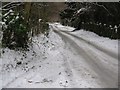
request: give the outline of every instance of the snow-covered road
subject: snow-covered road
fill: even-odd
[[[97,79],[98,77],[101,82],[101,85],[104,87],[117,87],[118,85],[118,57],[117,52],[115,52],[111,50],[107,49],[103,47],[101,47],[93,43],[88,41],[89,40],[86,40],[81,37],[77,36],[73,33],[69,31],[65,31],[61,30],[62,29],[56,26],[52,26],[53,29],[55,33],[56,33],[63,39],[66,44],[66,46],[70,46],[71,49],[72,47],[72,51],[73,53],[73,49],[77,54],[77,57],[84,58],[82,59],[78,59],[79,61],[83,60],[88,64],[89,68],[90,69],[94,71],[97,75],[98,76],[95,76]],[[80,76],[78,72],[78,70],[76,70],[76,68],[72,67],[71,67],[78,75],[79,76]],[[82,67],[79,67],[79,62],[77,60],[78,67],[77,65],[77,69],[79,68],[79,69]],[[71,65],[74,63],[70,63]],[[74,62],[76,62],[75,60]],[[108,63],[105,63],[106,62]]]
[[[9,48],[2,49],[3,54],[2,55],[0,59],[0,68],[2,67],[0,74],[3,78],[0,78],[0,85],[5,88],[117,88],[118,86],[118,41],[116,40],[112,40],[108,38],[101,37],[91,32],[81,30],[74,32],[69,32],[75,28],[60,25],[59,23],[53,23],[55,24],[50,24],[50,31],[49,36],[40,35],[38,36],[33,37],[33,42],[34,40],[32,47],[30,45],[29,51],[26,52],[22,51],[16,51],[8,49]]]

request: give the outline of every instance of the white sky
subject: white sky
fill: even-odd
[[[64,2],[68,1],[73,2],[120,2],[120,0],[0,0],[0,1],[5,2],[12,2],[10,1],[14,2],[12,1],[21,2]]]

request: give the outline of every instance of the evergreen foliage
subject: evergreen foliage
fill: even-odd
[[[27,48],[27,43],[29,38],[28,37],[28,32],[27,25],[24,21],[23,12],[24,11],[20,12],[14,9],[11,9],[9,10],[7,12],[5,11],[2,12],[3,16],[2,21],[5,22],[5,28],[4,26],[2,30],[3,30],[2,46],[5,47],[7,47],[11,49],[14,49],[19,47],[22,48]],[[9,14],[6,14],[7,13]]]
[[[48,35],[48,30],[47,32],[49,25],[47,24],[47,20],[46,15],[47,17],[46,10],[47,10],[46,8],[47,4],[45,3],[36,3],[26,2],[22,3],[18,2],[13,3],[15,2],[11,3],[3,3],[3,7],[2,10],[3,10],[2,15],[2,22],[5,22],[5,26],[4,24],[2,28],[3,33],[2,44],[3,47],[7,47],[11,49],[27,49],[29,41],[30,43],[31,41],[32,36],[42,33],[47,34],[45,33],[46,31]],[[41,21],[38,20],[41,19]],[[43,12],[42,14],[40,13]]]
[[[69,25],[75,27],[76,29],[80,29],[82,28],[86,30],[92,31],[98,34],[99,35],[112,38],[116,39],[120,38],[118,35],[118,31],[120,24],[120,3],[114,2],[96,2],[98,3],[92,2],[68,2],[66,3],[67,7],[65,10],[60,13],[61,21],[61,23],[65,25]]]

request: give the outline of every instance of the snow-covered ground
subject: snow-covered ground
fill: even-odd
[[[1,84],[3,88],[105,88],[113,88],[117,87],[118,77],[117,79],[118,71],[118,61],[117,57],[118,49],[118,40],[112,40],[108,38],[101,37],[93,33],[88,31],[80,30],[75,32],[71,32],[74,28],[66,26],[63,26],[58,23],[53,23],[55,24],[50,24],[50,32],[48,36],[48,37],[41,35],[34,37],[33,38],[33,46],[29,47],[29,51],[17,51],[11,50],[7,48],[2,49],[2,53],[3,53],[0,59],[0,66],[1,70],[0,74],[3,78],[0,78],[0,86]]]

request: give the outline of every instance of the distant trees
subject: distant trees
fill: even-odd
[[[49,4],[45,2],[38,2],[40,3],[36,2],[31,4],[33,5],[30,7],[32,7],[31,10],[30,19],[29,23],[30,23],[31,32],[32,36],[42,33],[44,33],[44,35],[47,31],[48,33],[48,30],[49,26],[47,22],[48,22],[49,10]]]
[[[120,9],[119,11],[120,7],[120,3],[114,2],[82,2],[84,3],[80,2],[68,2],[66,3],[67,7],[65,10],[60,13],[61,18],[62,20],[62,24],[69,25],[79,29],[80,28],[84,28],[84,29],[92,31],[102,36],[106,36],[112,38],[120,38],[118,35],[118,31],[120,24]]]

